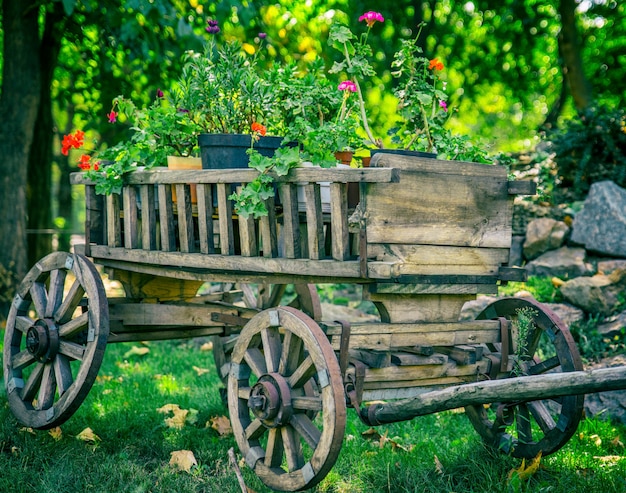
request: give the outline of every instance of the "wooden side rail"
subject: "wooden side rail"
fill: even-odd
[[[86,186],[86,253],[98,258],[123,259],[155,264],[181,265],[172,254],[198,254],[224,257],[282,259],[334,260],[340,262],[351,260],[358,262],[358,252],[351,248],[349,238],[348,183],[366,184],[398,181],[398,172],[388,168],[364,169],[330,169],[305,168],[293,170],[287,177],[276,177],[277,196],[266,200],[267,216],[258,219],[244,218],[234,213],[231,194],[237,187],[249,182],[258,174],[255,170],[243,169],[189,171],[158,170],[138,171],[128,175],[121,193],[104,196],[95,195],[94,186],[81,172],[72,174],[71,183]],[[322,190],[326,186],[331,204],[322,202]],[[203,261],[184,257],[193,268]],[[349,277],[364,274],[351,268]],[[336,271],[329,267],[327,275],[332,276]],[[192,186],[196,198],[192,202]],[[292,265],[288,270],[299,270]],[[274,269],[285,267],[277,264]]]

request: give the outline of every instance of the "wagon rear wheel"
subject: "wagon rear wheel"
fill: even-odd
[[[87,395],[96,377],[103,358],[109,331],[108,306],[104,287],[95,266],[84,256],[59,252],[48,255],[37,263],[28,273],[19,287],[10,309],[4,340],[4,373],[9,405],[16,418],[26,426],[39,429],[48,429],[62,424],[77,410]]]
[[[516,457],[533,458],[540,452],[545,456],[556,451],[564,445],[574,433],[582,416],[584,396],[568,396],[558,398],[519,402],[510,404],[492,403],[487,406],[469,406],[464,409],[472,424],[488,445]],[[486,319],[504,318],[511,321],[512,342],[518,356],[509,377],[583,370],[582,362],[574,341],[567,327],[552,311],[533,300],[520,298],[506,298],[497,301],[487,307],[477,318]],[[498,344],[492,350],[499,351],[503,348]]]
[[[256,284],[242,283],[237,286],[241,288],[243,302],[247,308],[262,310],[279,306],[288,287],[286,284],[274,284],[262,283]],[[322,320],[320,299],[314,284],[293,284],[294,297],[289,301],[288,305],[297,308],[316,320]],[[214,361],[219,375],[225,385],[228,378],[232,351],[237,338],[236,334],[225,336],[214,336],[212,340]]]
[[[228,400],[231,423],[237,443],[248,465],[268,487],[283,491],[294,491],[312,487],[324,478],[336,461],[341,447],[346,421],[346,407],[339,367],[335,354],[326,337],[315,321],[303,313],[290,307],[279,307],[260,312],[244,327],[234,348],[228,382]]]

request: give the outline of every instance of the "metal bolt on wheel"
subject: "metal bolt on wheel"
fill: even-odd
[[[312,487],[324,478],[336,461],[342,444],[346,420],[346,406],[338,362],[330,344],[319,326],[308,316],[291,307],[279,307],[266,310],[255,316],[243,329],[233,351],[228,384],[228,401],[232,427],[240,450],[248,465],[267,486],[280,491],[294,491]]]
[[[58,252],[46,256],[31,269],[20,285],[9,312],[4,340],[4,375],[9,405],[16,418],[26,426],[39,429],[48,429],[62,424],[76,411],[87,395],[96,377],[103,358],[109,331],[108,305],[103,284],[94,265],[84,256]]]

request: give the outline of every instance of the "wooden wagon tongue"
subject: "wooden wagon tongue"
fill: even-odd
[[[360,410],[361,417],[370,425],[377,425],[412,419],[415,417],[465,406],[493,403],[514,403],[573,395],[579,395],[599,391],[626,390],[626,367],[618,367],[530,376],[525,376],[460,385],[425,393],[412,398],[386,403],[375,403]]]

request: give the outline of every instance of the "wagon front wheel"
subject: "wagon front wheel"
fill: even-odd
[[[295,491],[312,487],[324,478],[336,461],[341,447],[346,421],[346,406],[338,362],[331,346],[326,337],[315,321],[292,307],[277,307],[260,312],[245,325],[234,348],[228,382],[228,400],[231,423],[237,443],[248,465],[266,485],[276,490]]]
[[[466,407],[465,411],[472,424],[488,445],[516,457],[525,458],[535,457],[540,451],[544,456],[559,450],[573,435],[582,416],[584,396],[569,396],[511,403],[493,403],[485,406],[479,405]],[[508,376],[512,377],[583,370],[582,361],[568,327],[551,311],[534,300],[521,298],[504,298],[489,305],[477,318],[482,319],[492,319],[503,318],[510,322],[511,340],[513,347],[513,365]],[[490,348],[494,353],[504,349],[500,343]]]
[[[4,376],[9,405],[15,417],[26,426],[38,429],[48,429],[62,424],[76,411],[87,395],[94,382],[103,358],[109,331],[108,305],[103,284],[94,265],[84,256],[58,252],[44,257],[28,273],[20,285],[9,312],[4,340]]]

